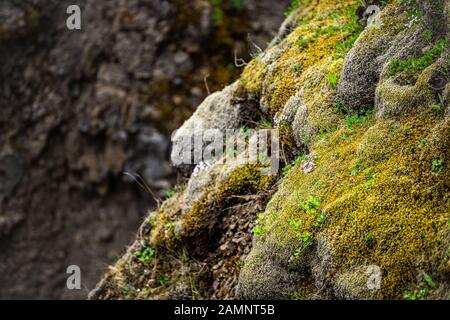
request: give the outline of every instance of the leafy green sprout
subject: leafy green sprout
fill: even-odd
[[[166,274],[161,274],[158,279],[159,284],[162,286],[167,286],[171,284],[172,284],[172,280],[165,275]]]
[[[297,9],[301,5],[302,1],[303,0],[293,0],[291,4],[288,9],[284,14],[286,17],[288,16]]]
[[[224,13],[222,5],[222,0],[213,0],[212,5],[213,3],[213,20],[216,25],[221,23],[223,21]]]
[[[347,115],[345,119],[345,121],[347,128],[351,129],[355,126],[360,125],[362,125],[367,122],[371,120],[373,116],[372,114],[372,110],[367,110],[364,115],[355,114]]]
[[[172,189],[168,189],[163,192],[165,193],[163,193],[165,198],[168,199],[173,197],[175,193],[176,192]]]
[[[440,105],[436,104],[433,104],[429,107],[433,110],[438,111],[442,111],[442,107]]]
[[[393,60],[389,66],[388,71],[389,76],[401,75],[401,77],[406,83],[411,84],[415,83],[417,77],[421,72],[432,64],[438,59],[448,46],[448,39],[441,39],[437,40],[433,47],[421,53],[419,57],[412,55],[405,59],[397,59]]]
[[[443,164],[444,166],[444,160],[442,159],[434,159],[432,162],[432,171],[438,174],[440,174],[444,173],[444,169]]]
[[[316,217],[316,220],[314,224],[314,227],[319,228],[323,225],[322,224],[326,222],[327,218],[326,216],[322,214],[318,214]]]
[[[314,195],[309,195],[309,196],[306,201],[303,202],[299,197],[297,194],[297,198],[299,202],[300,208],[304,210],[307,213],[312,215],[316,215],[318,211],[321,207],[321,199]]]
[[[426,30],[424,33],[424,35],[423,35],[426,42],[430,44],[432,39],[432,32],[430,30]]]
[[[139,250],[134,253],[134,255],[139,261],[143,263],[147,263],[151,262],[156,255],[156,249],[150,247],[146,247],[145,249]]]
[[[358,160],[353,166],[350,175],[352,176],[356,176],[360,174],[363,167],[364,167],[365,163],[363,160]]]
[[[250,129],[246,126],[244,125],[240,127],[240,132],[244,134],[247,134],[249,131]]]
[[[262,235],[264,231],[264,228],[262,224],[264,222],[265,216],[263,213],[260,213],[258,216],[258,220],[255,222],[257,223],[253,230],[254,235]]]
[[[412,291],[408,291],[403,294],[403,298],[407,300],[426,300],[428,297],[430,290],[430,289],[434,289],[438,286],[436,284],[430,275],[426,273],[423,273],[423,281],[421,281],[417,287]]]
[[[305,242],[305,240],[308,240],[308,235],[310,235],[310,233],[306,231],[302,231],[303,227],[303,223],[301,219],[295,220],[297,219],[291,218],[290,223],[289,223],[296,231],[296,237],[303,242]]]
[[[365,176],[367,180],[364,184],[364,188],[366,189],[370,189],[372,185],[373,181],[373,175],[370,169],[366,169],[363,171]]]
[[[306,213],[315,217],[314,227],[319,228],[321,227],[323,223],[327,220],[327,217],[320,212],[321,206],[321,199],[314,195],[309,196],[306,201],[303,201],[297,193],[297,200],[301,209],[305,211]],[[295,220],[291,220],[290,225],[294,226],[301,229],[302,223],[300,219],[296,224]]]
[[[403,294],[403,298],[406,300],[425,300],[427,297],[429,292],[428,289],[424,288],[419,288],[421,289],[416,290],[413,292],[406,292]]]
[[[257,226],[254,227],[253,231],[255,235],[261,235],[263,233],[263,229],[262,227],[257,225]]]
[[[304,155],[300,155],[290,164],[286,166],[282,169],[282,175],[284,176],[294,167],[298,164],[305,159],[305,157]]]
[[[430,106],[431,109],[437,111],[443,111],[444,109],[445,103],[446,105],[446,99],[442,96],[444,95],[438,94],[439,102]]]
[[[307,231],[304,231],[300,236],[305,248],[306,248],[313,244],[312,243],[313,241],[311,233]]]
[[[337,88],[338,78],[338,77],[335,73],[331,73],[326,76],[328,77],[326,77],[332,88],[335,89]]]
[[[258,120],[257,127],[260,129],[272,129],[273,127],[272,123],[268,120],[266,118],[262,118],[259,122]]]

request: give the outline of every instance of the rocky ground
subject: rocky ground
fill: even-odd
[[[289,1],[209,1],[119,0],[105,1],[83,0],[76,1],[9,0],[0,2],[0,290],[0,298],[83,298],[131,239],[147,210],[155,205],[154,198],[164,198],[177,177],[168,160],[170,133],[186,120],[209,92],[221,89],[235,79],[242,70],[234,66],[234,50],[240,58],[248,60],[258,47],[265,48],[276,32]],[[65,289],[66,269],[71,263],[81,266],[83,291],[70,291]],[[82,31],[66,30],[66,9],[69,4],[79,4],[82,10]],[[152,191],[146,190],[123,172],[138,173]]]
[[[190,137],[196,128],[213,129],[273,128],[280,133],[282,171],[273,175],[262,175],[263,164],[250,163],[244,153],[231,160],[225,157],[216,158],[210,166],[198,168],[188,181],[179,182],[174,194],[147,216],[136,235],[136,240],[109,270],[89,296],[93,299],[190,299],[213,298],[266,299],[448,299],[450,294],[450,220],[449,149],[450,144],[449,79],[449,2],[442,0],[340,1],[328,0],[297,1],[271,45],[248,64],[238,81],[207,97],[176,133],[175,142]]]

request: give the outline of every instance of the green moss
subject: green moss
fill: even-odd
[[[277,64],[264,78],[264,83],[270,83],[271,92],[265,92],[269,108],[268,113],[272,118],[277,112],[281,112],[286,103],[304,83],[308,78],[308,73],[313,65],[316,69],[320,65],[329,63],[329,57],[338,53],[339,44],[345,43],[353,34],[357,37],[362,29],[355,13],[359,5],[359,1],[338,1],[324,0],[317,2],[307,2],[303,4],[304,9],[299,14],[299,25],[286,39],[283,44],[286,48],[277,60]],[[340,68],[333,73],[340,74]]]
[[[261,85],[266,73],[266,69],[263,63],[262,63],[256,58],[251,61],[245,68],[241,76],[240,81],[241,86],[250,94],[256,96],[260,96],[261,92]]]
[[[419,57],[414,56],[410,56],[405,59],[397,59],[391,62],[389,66],[388,72],[390,76],[397,76],[397,79],[406,83],[411,84],[415,83],[418,77],[422,72],[425,69],[434,63],[442,54],[448,46],[448,39],[439,39],[433,46],[433,47],[421,53]]]
[[[337,270],[343,272],[368,261],[381,267],[384,276],[382,282],[382,294],[384,298],[399,298],[416,275],[419,268],[434,270],[437,279],[445,278],[446,250],[449,240],[446,233],[449,216],[449,198],[445,195],[448,191],[443,177],[430,173],[430,164],[438,153],[444,167],[449,155],[448,145],[444,147],[448,137],[438,144],[420,144],[412,154],[405,151],[413,141],[420,141],[424,136],[449,135],[448,128],[441,126],[438,133],[432,131],[438,118],[430,112],[419,116],[404,118],[399,122],[371,119],[351,129],[345,126],[330,135],[325,143],[315,143],[312,148],[318,157],[315,170],[307,175],[297,166],[290,170],[278,192],[271,201],[261,222],[266,236],[287,247],[297,244],[292,256],[301,260],[306,239],[308,243],[319,233],[330,243]],[[318,210],[320,205],[320,214],[327,216],[327,223],[317,225],[317,214],[312,214],[310,209]],[[321,201],[310,201],[311,205],[306,204],[312,194]],[[302,198],[303,206],[297,205]],[[427,260],[421,260],[421,256],[426,256]]]

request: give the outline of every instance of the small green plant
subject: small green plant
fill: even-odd
[[[282,169],[282,174],[283,176],[287,174],[290,170],[302,161],[303,161],[305,157],[304,155],[300,155],[290,164],[286,166]]]
[[[284,14],[286,17],[288,16],[297,9],[301,5],[302,1],[303,0],[293,0],[291,4],[288,9]]]
[[[431,277],[431,276],[426,273],[423,273],[423,276],[424,280],[428,286],[432,288],[436,288],[436,284],[435,283]]]
[[[312,245],[313,241],[313,237],[311,233],[308,231],[303,231],[303,223],[301,219],[297,220],[293,218],[291,218],[290,222],[290,226],[294,227],[296,239],[297,238],[303,244],[301,248],[297,248],[294,252],[290,259],[292,261],[299,258],[303,251],[307,248]]]
[[[425,300],[427,299],[431,289],[435,289],[437,285],[436,284],[430,275],[424,272],[422,275],[423,281],[420,282],[416,287],[416,288],[411,291],[408,291],[403,294],[403,298],[407,300]]]
[[[429,293],[428,289],[424,288],[420,288],[412,292],[406,292],[403,294],[403,298],[406,300],[426,300],[426,297],[427,299]]]
[[[408,84],[414,84],[417,80],[418,75],[420,75],[422,71],[428,67],[432,64],[438,59],[448,46],[448,39],[441,39],[436,41],[436,42],[432,48],[425,51],[418,57],[412,55],[405,59],[396,59],[389,64],[388,72],[389,76],[394,76],[398,75],[400,80],[404,81]]]
[[[263,234],[263,228],[260,226],[255,226],[253,230],[253,232],[255,235],[259,235]]]
[[[167,286],[171,284],[172,284],[172,283],[171,279],[166,276],[165,274],[161,274],[158,279],[159,284],[162,286]]]
[[[168,199],[173,197],[175,193],[176,192],[172,189],[168,189],[163,192],[165,193],[163,193],[165,198]]]
[[[249,132],[249,128],[246,126],[244,125],[240,127],[240,132],[244,134],[247,134]]]
[[[262,129],[272,129],[273,127],[272,123],[268,120],[266,118],[262,118],[257,124],[257,128]]]
[[[134,255],[140,262],[144,263],[148,263],[152,261],[156,254],[156,249],[150,247],[146,247],[145,249],[139,250],[134,253]]]
[[[311,195],[307,198],[307,200],[303,202],[299,197],[297,194],[297,198],[299,202],[300,207],[307,213],[312,215],[316,215],[321,207],[321,200],[317,196]]]
[[[303,242],[304,248],[309,247],[312,243],[312,234],[308,231],[303,231],[303,223],[302,219],[296,220],[292,217],[289,224],[294,228],[296,238]]]
[[[307,48],[309,44],[313,42],[313,39],[311,38],[306,38],[302,36],[298,36],[294,43],[301,48]]]
[[[429,107],[433,110],[438,111],[442,111],[442,107],[440,105],[436,104],[433,104]]]
[[[240,79],[239,82],[242,87],[246,87],[248,83],[248,81],[244,79]]]
[[[360,174],[362,170],[365,165],[365,162],[362,160],[358,160],[353,166],[350,175],[352,176],[356,176]]]
[[[293,300],[303,300],[305,299],[302,293],[294,291],[287,293],[288,299]]]
[[[442,96],[444,95],[438,94],[439,102],[431,105],[430,108],[435,111],[443,111],[445,107],[446,103],[446,99]]]
[[[332,73],[331,73],[327,75],[327,79],[330,84],[334,90],[335,89],[336,89],[338,81],[338,76],[336,74]]]
[[[440,174],[444,173],[444,160],[442,159],[436,159],[432,161],[432,171],[438,174]]]
[[[265,230],[263,225],[265,220],[265,215],[261,213],[260,213],[256,222],[256,226],[253,229],[253,231],[254,235],[258,235],[259,236],[263,234]]]
[[[314,227],[319,228],[324,224],[327,219],[327,217],[326,216],[322,214],[318,214],[316,217],[316,221],[314,223]]]
[[[373,118],[372,114],[372,110],[368,110],[362,115],[354,114],[348,115],[346,116],[345,121],[347,128],[351,129],[355,126],[359,125],[363,125],[365,123],[369,121]]]
[[[366,189],[370,189],[372,187],[373,179],[373,175],[370,169],[365,169],[364,172],[364,174],[367,180],[364,184],[364,188]]]
[[[292,226],[297,229],[301,229],[303,225],[302,221],[300,218],[297,222],[294,218],[291,218],[290,222],[290,226]]]
[[[432,32],[430,30],[426,30],[423,35],[426,42],[430,44],[431,44],[432,36]]]
[[[367,246],[369,247],[373,247],[374,243],[375,245],[375,240],[374,236],[370,233],[369,233],[364,236],[364,240]]]
[[[298,63],[294,65],[294,69],[296,73],[300,73],[301,72],[303,67],[302,64]]]
[[[306,231],[305,230],[302,234],[301,232],[301,237],[300,237],[304,245],[304,248],[306,248],[312,245],[313,241],[312,234],[310,232]]]
[[[222,0],[212,0],[213,10],[213,20],[216,25],[218,25],[222,23],[224,15]]]

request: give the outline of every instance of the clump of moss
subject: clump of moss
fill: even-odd
[[[261,93],[261,85],[266,73],[266,69],[263,63],[256,58],[251,61],[245,68],[240,78],[240,85],[250,94],[259,97]]]
[[[220,185],[218,189],[207,195],[202,199],[195,203],[192,209],[183,216],[183,225],[188,237],[195,237],[200,236],[199,233],[205,233],[204,224],[210,224],[212,219],[216,220],[220,218],[221,213],[223,212],[221,208],[225,208],[233,205],[233,196],[256,194],[269,186],[276,178],[275,176],[265,175],[261,175],[261,166],[254,164],[247,164],[230,173],[232,174]]]
[[[422,72],[424,70],[435,62],[442,54],[448,46],[448,39],[441,39],[437,40],[433,47],[421,53],[419,57],[412,55],[405,59],[396,59],[392,61],[389,67],[388,72],[389,76],[396,76],[399,81],[409,84],[414,84],[417,80],[418,77]]]
[[[447,244],[446,233],[449,214],[448,208],[450,199],[446,195],[448,191],[443,177],[430,172],[430,164],[438,153],[444,167],[448,157],[448,146],[442,149],[445,139],[436,144],[428,143],[418,145],[412,153],[407,151],[411,145],[429,135],[437,135],[431,132],[439,118],[430,111],[420,115],[402,118],[402,122],[368,119],[357,126],[343,126],[329,136],[325,142],[313,144],[313,150],[318,155],[314,172],[306,174],[297,166],[290,170],[278,192],[270,202],[260,226],[264,234],[286,248],[291,248],[293,243],[297,243],[298,248],[305,248],[305,241],[311,243],[318,235],[330,245],[334,257],[336,272],[345,272],[352,268],[370,263],[380,266],[383,274],[381,293],[383,298],[399,298],[416,276],[417,270],[433,270],[437,281],[444,280]],[[327,223],[317,228],[317,215],[310,213],[307,205],[299,205],[298,199],[310,199],[311,195],[320,200],[320,213],[327,218]],[[293,249],[292,256],[302,259],[302,251]],[[318,210],[319,206],[313,205],[313,210]],[[441,127],[444,132],[449,130]]]
[[[356,13],[359,3],[355,1],[338,2],[325,0],[317,3],[309,2],[303,4],[305,8],[299,14],[299,23],[295,30],[288,36],[283,44],[286,48],[277,60],[277,64],[273,66],[264,79],[266,89],[262,93],[269,108],[268,114],[273,117],[277,112],[281,112],[286,103],[296,92],[302,83],[310,67],[328,63],[329,56],[335,56],[335,59],[341,59],[349,49],[361,31],[363,27]],[[339,74],[340,70],[336,70],[335,74]]]

